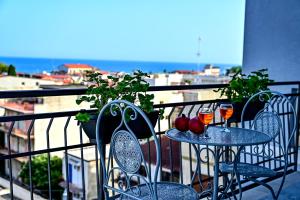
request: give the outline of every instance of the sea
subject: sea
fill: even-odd
[[[125,72],[129,73],[135,70],[141,70],[148,73],[171,72],[177,70],[191,70],[198,71],[202,70],[205,65],[209,64],[220,67],[221,73],[225,73],[226,69],[239,64],[206,63],[196,63],[174,62],[166,62],[144,61],[132,61],[110,60],[97,60],[81,59],[41,58],[34,58],[12,57],[0,57],[0,63],[11,64],[15,66],[17,72],[23,73],[34,74],[38,73],[49,72],[57,70],[59,65],[66,64],[88,64],[101,70],[113,72]]]

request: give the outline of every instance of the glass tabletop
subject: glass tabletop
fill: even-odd
[[[219,146],[242,146],[262,144],[270,142],[272,139],[270,136],[264,133],[249,129],[237,128],[229,128],[231,132],[230,133],[222,132],[223,127],[211,126],[207,128],[209,138],[205,138],[203,134],[199,135],[200,134],[194,134],[193,132],[189,131],[184,132],[180,131],[175,128],[166,131],[165,135],[171,139],[176,141],[202,145]]]

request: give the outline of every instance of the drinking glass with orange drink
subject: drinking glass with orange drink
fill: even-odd
[[[220,106],[220,113],[222,117],[223,117],[225,121],[224,123],[224,127],[222,131],[225,132],[230,132],[230,130],[228,128],[227,120],[232,116],[233,112],[233,105],[229,103],[222,103]]]
[[[212,121],[213,117],[213,110],[210,108],[208,108],[204,107],[206,108],[201,108],[199,111],[198,116],[199,120],[204,124],[204,134],[207,139],[209,137],[207,132],[207,128],[208,124]]]

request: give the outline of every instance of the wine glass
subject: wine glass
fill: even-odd
[[[220,106],[220,113],[222,117],[223,117],[225,121],[224,123],[224,127],[222,131],[222,132],[226,132],[228,133],[231,131],[228,129],[228,125],[227,120],[232,116],[233,112],[233,105],[229,103],[222,103]]]
[[[199,120],[205,125],[204,128],[204,134],[206,138],[209,138],[207,131],[208,124],[210,123],[213,118],[213,110],[210,108],[204,107],[206,108],[201,108],[199,111],[198,116]]]

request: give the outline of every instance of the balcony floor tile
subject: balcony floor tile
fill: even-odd
[[[279,200],[296,200],[300,199],[300,172],[297,172],[287,175],[282,191],[279,197]],[[256,200],[267,200],[272,199],[271,193],[268,190],[261,186],[254,188],[247,191],[243,193],[243,200],[253,200],[254,195]],[[279,180],[275,180],[271,182],[271,185],[276,188],[277,188],[280,183],[280,181]]]

